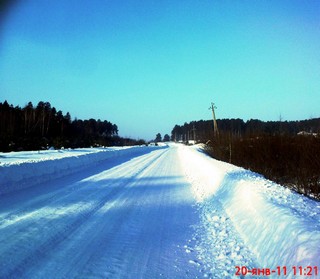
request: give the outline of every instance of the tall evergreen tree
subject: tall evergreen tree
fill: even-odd
[[[162,137],[160,133],[159,133],[156,135],[155,142],[161,142],[162,141]]]

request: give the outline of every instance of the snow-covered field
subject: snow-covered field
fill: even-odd
[[[262,278],[270,272],[269,278],[320,278],[320,203],[301,196],[277,185],[252,172],[210,158],[204,154],[199,146],[189,147],[181,145],[170,144],[161,147],[105,148],[32,152],[0,153],[0,278],[233,278]]]

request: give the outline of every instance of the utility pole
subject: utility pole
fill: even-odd
[[[213,116],[214,132],[214,136],[220,137],[219,136],[218,126],[217,123],[214,109],[217,108],[214,103],[211,103],[211,107],[210,106],[209,111],[211,108],[212,112]]]

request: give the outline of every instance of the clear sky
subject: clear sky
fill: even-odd
[[[320,0],[258,0],[252,1],[240,0],[75,0],[17,0],[6,11],[0,14],[0,101],[6,101],[22,107],[31,100],[35,106],[39,101],[47,101],[64,113],[70,112],[72,118],[85,119],[92,118],[110,121],[118,125],[120,135],[149,140],[155,138],[156,133],[169,134],[174,125],[195,120],[212,118],[209,109],[211,101],[217,105],[217,118],[232,118],[272,120],[297,120],[320,117]]]

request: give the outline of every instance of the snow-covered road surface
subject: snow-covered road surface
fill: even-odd
[[[320,267],[320,204],[293,193],[251,172],[212,159],[203,154],[200,149],[175,145],[166,148],[149,148],[122,153],[118,156],[102,160],[101,153],[98,161],[76,171],[69,171],[70,167],[78,158],[67,161],[55,161],[68,165],[68,172],[56,177],[57,169],[46,179],[38,179],[42,174],[34,174],[41,183],[0,195],[0,278],[234,278],[237,267],[276,269],[277,266],[287,266],[288,274],[275,275],[271,278],[294,278],[291,266],[308,265]],[[7,180],[14,189],[19,189],[8,177],[15,174],[10,172],[10,166],[5,166]],[[33,165],[21,165],[23,170],[34,169]],[[313,269],[313,275],[305,278],[317,278]],[[32,176],[28,176],[29,184]]]
[[[194,256],[185,250],[193,234],[193,226],[199,222],[190,186],[181,174],[175,149],[161,149],[109,168],[108,162],[97,169],[92,169],[36,187],[30,188],[18,193],[4,197],[1,205],[0,265],[0,278],[155,278],[182,278],[186,277],[197,278],[198,266],[193,264]]]

